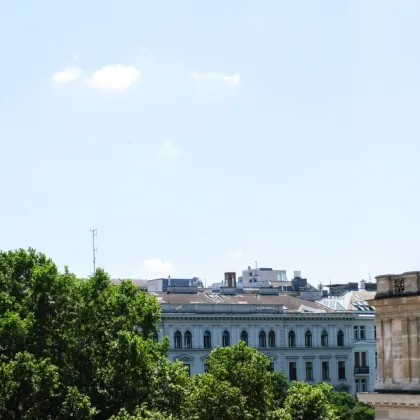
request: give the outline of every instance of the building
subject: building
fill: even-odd
[[[420,324],[419,320],[420,312],[420,272],[408,272],[400,275],[385,275],[376,277],[377,281],[377,292],[374,299],[368,303],[376,308],[376,319],[378,364],[377,377],[374,392],[358,394],[360,401],[374,404],[377,420],[393,419],[402,419],[407,420],[420,418]]]
[[[376,293],[376,283],[366,283],[363,279],[357,287],[357,283],[349,283],[339,288],[338,285],[330,286],[330,292],[327,297],[321,298],[318,302],[334,310],[366,311],[373,312],[375,308],[369,304],[368,301],[374,298]],[[375,287],[365,287],[368,284]]]
[[[168,288],[166,292],[149,292],[156,296],[162,307],[162,316],[158,338],[168,336],[170,340],[169,358],[183,362],[191,374],[206,372],[206,359],[214,346],[227,346],[243,340],[272,358],[271,369],[284,372],[290,380],[300,380],[315,383],[322,381],[330,382],[336,389],[354,393],[360,390],[373,391],[376,376],[374,314],[351,311],[335,311],[323,305],[284,294],[279,294],[279,289],[261,289],[257,292],[247,293],[234,287],[223,287],[219,293],[209,292],[200,292],[196,286]]]

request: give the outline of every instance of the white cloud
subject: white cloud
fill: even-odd
[[[87,83],[90,87],[106,92],[125,92],[140,78],[140,74],[139,70],[132,66],[127,67],[120,65],[108,65],[103,67],[99,70],[94,72],[88,80]]]
[[[228,75],[214,72],[204,73],[196,73],[196,72],[189,75],[190,78],[197,82],[214,81],[224,83],[226,83],[229,88],[235,88],[239,86],[240,82],[240,77],[239,73],[235,73],[232,75]]]
[[[142,273],[142,277],[151,279],[152,278],[166,277],[169,275],[173,275],[175,271],[174,267],[171,261],[167,260],[165,261],[161,259],[157,258],[151,258],[143,261],[141,268]]]
[[[57,84],[62,84],[69,83],[75,80],[81,76],[82,72],[82,71],[79,67],[73,66],[69,67],[62,71],[58,72],[53,75],[53,82]]]
[[[241,259],[243,257],[243,253],[242,249],[239,249],[235,250],[226,254],[226,256],[228,259],[235,260]]]
[[[175,158],[180,155],[180,154],[179,150],[174,147],[171,140],[166,140],[162,145],[159,150],[159,154],[161,157],[168,158]]]

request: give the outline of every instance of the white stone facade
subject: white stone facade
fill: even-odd
[[[168,335],[170,342],[169,357],[174,360],[180,360],[187,364],[191,374],[201,373],[205,372],[205,361],[212,348],[223,345],[223,332],[229,333],[229,344],[236,344],[241,338],[241,333],[246,332],[249,345],[258,349],[272,358],[272,369],[284,372],[289,379],[293,379],[293,367],[296,366],[296,380],[314,383],[324,381],[330,383],[338,389],[346,390],[353,394],[362,391],[373,391],[376,377],[376,343],[373,314],[369,315],[351,312],[329,313],[305,313],[287,312],[266,314],[250,313],[219,313],[214,308],[209,314],[203,305],[203,311],[195,309],[189,313],[177,313],[176,307],[172,312],[169,307],[163,311],[159,334],[159,339]],[[288,335],[295,336],[294,342]]]

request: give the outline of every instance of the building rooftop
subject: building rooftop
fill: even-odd
[[[257,306],[270,305],[282,305],[285,312],[323,312],[325,313],[333,311],[331,309],[321,304],[297,298],[287,295],[262,295],[253,293],[245,294],[226,295],[217,293],[208,293],[200,292],[193,294],[172,293],[156,292],[151,294],[155,296],[161,304],[178,305],[194,305],[195,309],[199,305],[253,305]],[[164,312],[171,312],[168,307]]]
[[[130,279],[132,283],[140,289],[148,290],[147,289],[147,280],[139,279]],[[126,280],[124,279],[111,279],[111,282],[116,285],[120,284],[122,280]]]

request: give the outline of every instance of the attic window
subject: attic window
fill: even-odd
[[[403,278],[399,278],[394,280],[394,293],[396,294],[400,294],[404,292],[405,290],[405,282]]]

